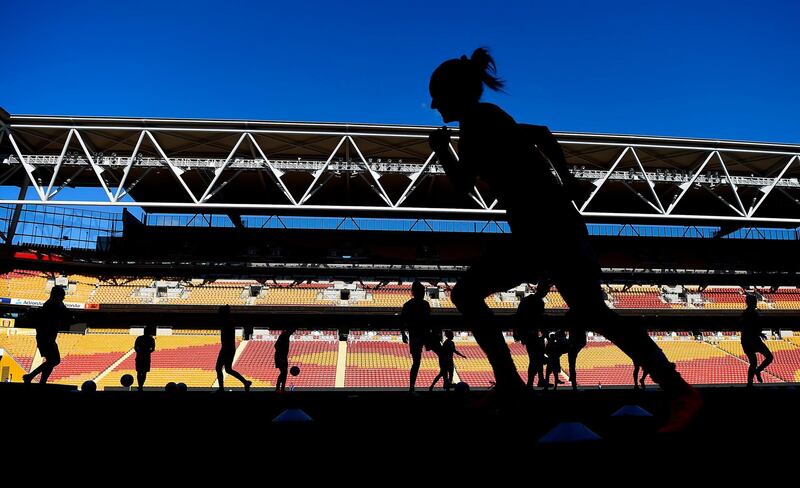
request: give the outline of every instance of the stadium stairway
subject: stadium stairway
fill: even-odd
[[[336,366],[335,387],[338,388],[343,388],[345,385],[345,376],[347,361],[347,346],[348,342],[340,340],[338,345],[337,362]]]
[[[749,367],[749,362],[744,356],[742,351],[740,356],[736,353],[741,350],[740,342],[737,339],[732,341],[727,341],[711,344],[716,348],[723,351],[726,354],[736,359]],[[796,380],[790,377],[784,377],[774,370],[775,363],[773,362],[769,367],[762,372],[762,376],[770,377],[777,382],[793,382]],[[787,343],[791,350],[792,341],[778,340],[780,341],[767,341],[767,344],[772,353],[776,356],[775,361],[779,360],[776,353],[779,350],[783,350],[783,348],[776,348],[773,342],[782,343]],[[759,362],[762,360],[762,356],[758,355]],[[772,382],[768,380],[765,382]]]
[[[42,356],[39,351],[38,347],[36,347],[32,360],[30,368],[28,372],[32,371],[40,366],[44,361]]]
[[[135,353],[135,351],[133,347],[124,354],[107,368],[99,374],[93,380],[95,384],[99,384],[101,380],[118,366],[125,360]]]
[[[10,381],[16,378],[22,378],[26,371],[20,362],[10,354],[0,355],[0,370],[9,376],[2,379]]]

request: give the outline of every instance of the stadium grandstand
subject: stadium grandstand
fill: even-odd
[[[24,311],[41,305],[58,285],[79,323],[58,338],[63,360],[52,376],[53,383],[78,385],[91,378],[101,389],[118,387],[121,376],[134,372],[133,341],[147,323],[158,326],[149,385],[156,389],[177,380],[193,388],[214,388],[219,337],[214,318],[219,305],[230,305],[239,322],[235,368],[254,380],[254,387],[273,388],[276,374],[272,362],[276,337],[285,326],[300,327],[291,340],[290,361],[304,372],[291,383],[298,388],[405,388],[411,360],[398,332],[397,313],[410,295],[411,281],[422,280],[437,326],[457,330],[456,344],[468,357],[456,359],[456,375],[471,386],[490,387],[491,367],[450,300],[452,287],[474,257],[509,237],[503,208],[481,184],[466,199],[457,196],[426,143],[431,127],[250,121],[28,116],[2,113],[0,182],[5,190],[0,205],[0,237],[3,241],[0,298],[7,326],[0,330],[0,347],[5,353],[4,380],[16,381],[41,362]],[[747,293],[756,295],[776,361],[766,370],[765,383],[797,383],[800,373],[796,320],[800,307],[798,262],[785,259],[800,241],[800,147],[780,144],[559,132],[558,137],[585,198],[574,203],[586,219],[604,271],[605,302],[631,322],[643,323],[678,368],[693,384],[714,385],[745,382],[747,364],[738,342],[738,319]],[[629,359],[602,336],[592,335],[577,364],[580,386],[629,385],[633,370]],[[507,327],[521,299],[534,291],[536,283],[524,283],[485,299]],[[545,299],[546,312],[558,320],[568,307],[554,286]],[[438,369],[433,352],[424,353],[419,382],[430,382]],[[528,369],[524,347],[507,338],[520,371]]]

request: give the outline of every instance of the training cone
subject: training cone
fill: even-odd
[[[641,407],[637,405],[627,405],[622,407],[612,414],[612,417],[652,417],[653,415],[648,411]]]
[[[602,439],[601,437],[580,422],[565,422],[557,425],[545,435],[539,439],[539,443],[569,443],[590,441]]]
[[[273,422],[281,423],[290,422],[309,422],[313,420],[311,417],[302,410],[298,408],[289,408],[283,412],[273,419]]]

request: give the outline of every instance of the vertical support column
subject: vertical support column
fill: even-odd
[[[14,238],[21,213],[23,204],[17,204],[12,215],[6,235],[6,245],[11,246]],[[18,200],[25,200],[25,198],[29,184],[29,180],[27,178],[23,178],[18,197]]]

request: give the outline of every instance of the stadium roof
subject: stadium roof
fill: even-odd
[[[469,198],[460,197],[452,189],[426,143],[431,126],[224,120],[10,115],[3,113],[0,137],[0,185],[33,186],[29,200],[4,200],[0,202],[75,205],[141,206],[151,210],[206,212],[365,215],[384,216],[433,215],[470,218],[503,218],[503,210],[486,187],[479,185]],[[590,221],[634,221],[658,223],[713,223],[734,226],[800,226],[800,145],[684,138],[556,132],[573,172],[584,188],[584,197],[575,204]],[[61,192],[65,187],[101,187],[103,198],[93,202],[67,200]]]

